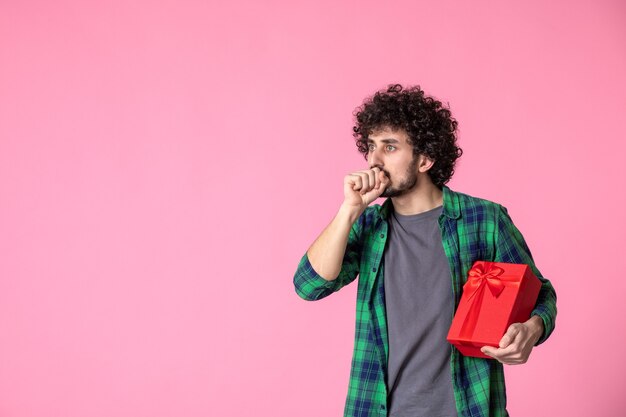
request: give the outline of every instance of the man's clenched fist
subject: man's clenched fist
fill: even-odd
[[[362,211],[372,202],[378,198],[383,192],[389,183],[389,179],[379,167],[374,168],[351,173],[345,176],[344,181],[344,205],[356,208]]]

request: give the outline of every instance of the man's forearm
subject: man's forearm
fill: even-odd
[[[317,273],[325,279],[330,281],[336,279],[341,271],[342,263],[346,248],[351,227],[358,218],[362,212],[354,208],[342,204],[338,212],[330,223],[308,249],[307,254],[312,267]]]

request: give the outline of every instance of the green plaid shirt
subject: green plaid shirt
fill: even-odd
[[[335,280],[327,281],[313,270],[306,252],[300,261],[293,280],[296,293],[305,300],[319,300],[339,290],[359,277],[357,293],[355,341],[344,417],[388,416],[386,377],[388,356],[388,339],[383,281],[383,254],[388,234],[388,214],[393,209],[391,200],[387,199],[382,205],[369,206],[352,226],[340,274]],[[456,311],[469,269],[476,260],[528,264],[543,284],[533,314],[543,318],[544,333],[535,345],[543,343],[554,330],[556,315],[556,296],[553,286],[537,269],[522,235],[513,223],[505,207],[493,202],[453,191],[443,186],[443,211],[438,220],[444,249],[451,271],[453,297]],[[450,366],[456,407],[460,417],[507,417],[503,364],[494,359],[465,357],[452,347]]]

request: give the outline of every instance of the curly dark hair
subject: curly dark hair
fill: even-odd
[[[422,154],[435,161],[428,173],[434,185],[440,188],[449,181],[453,174],[456,161],[463,153],[462,149],[456,145],[457,121],[453,118],[449,109],[433,97],[427,96],[419,86],[403,88],[401,84],[390,84],[386,90],[381,90],[365,100],[363,104],[355,110],[356,123],[352,130],[359,152],[363,154],[366,160],[368,156],[368,136],[374,132],[383,128],[389,128],[393,130],[401,129],[407,132],[413,147],[414,155]]]

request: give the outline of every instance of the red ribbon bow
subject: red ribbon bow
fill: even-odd
[[[482,265],[479,264],[472,267],[468,274],[468,280],[464,286],[464,291],[471,292],[468,299],[470,299],[476,295],[482,287],[486,285],[490,290],[494,297],[498,297],[504,289],[504,284],[499,276],[504,273],[504,269],[496,266],[492,263],[486,263]]]

